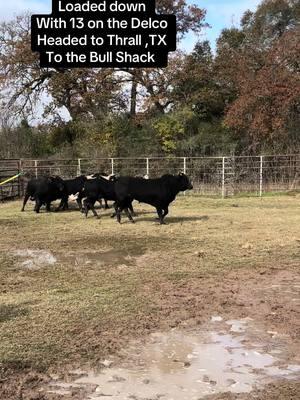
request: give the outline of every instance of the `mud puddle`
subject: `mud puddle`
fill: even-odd
[[[20,267],[31,270],[37,270],[41,268],[54,265],[57,261],[56,257],[55,257],[49,252],[45,250],[39,250],[26,249],[22,250],[16,250],[12,252],[12,255],[16,256],[21,259],[18,263]]]
[[[100,251],[97,250],[93,251],[88,250],[84,251],[74,252],[70,252],[66,255],[59,257],[62,261],[71,262],[76,265],[98,265],[102,266],[106,265],[113,266],[132,266],[136,264],[136,258],[144,254],[146,250],[142,248],[131,248],[133,249],[120,250],[112,249]]]
[[[245,393],[279,378],[294,379],[300,376],[300,366],[285,362],[282,352],[282,343],[272,341],[271,349],[278,352],[263,352],[266,343],[256,341],[251,344],[251,328],[249,319],[226,321],[221,324],[221,319],[215,319],[209,325],[210,330],[199,332],[186,332],[175,329],[166,333],[157,333],[150,335],[146,344],[134,343],[125,350],[123,356],[126,361],[118,367],[111,366],[98,372],[92,371],[81,372],[80,376],[69,384],[54,380],[46,390],[67,395],[78,388],[86,393],[84,399],[95,400],[107,397],[113,400],[155,400],[159,399],[174,400],[197,400],[211,394],[224,392]],[[257,336],[257,327],[254,332]]]

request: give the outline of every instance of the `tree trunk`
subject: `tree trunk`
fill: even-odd
[[[133,117],[136,115],[137,96],[137,83],[134,77],[133,78],[131,90],[130,107],[130,116]]]

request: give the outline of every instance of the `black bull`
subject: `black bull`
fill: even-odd
[[[41,207],[44,203],[46,206],[46,210],[50,212],[50,206],[52,201],[59,199],[61,199],[65,202],[67,202],[68,194],[67,196],[66,186],[63,180],[60,177],[57,176],[53,177],[42,177],[30,180],[27,185],[24,199],[23,204],[21,211],[24,211],[27,202],[29,198],[34,199],[36,203],[34,209],[38,214]]]
[[[117,220],[121,223],[121,212],[129,207],[133,200],[149,204],[155,207],[159,218],[160,224],[164,224],[164,219],[169,211],[168,207],[174,200],[179,192],[194,189],[189,179],[185,174],[181,173],[178,175],[165,175],[160,178],[147,180],[142,178],[125,177],[121,177],[116,180],[115,185]],[[131,222],[134,222],[130,213],[126,213]]]
[[[106,201],[116,201],[115,185],[116,179],[115,177],[112,177],[108,180],[100,176],[99,175],[96,179],[88,180],[85,183],[83,191],[79,194],[79,201],[81,201],[84,197],[83,206],[86,216],[87,216],[90,209],[93,212],[94,216],[99,217],[94,207],[96,201],[102,198]],[[130,201],[125,211],[128,212],[128,208],[133,215],[134,213],[132,206]],[[114,213],[113,217],[116,215]]]

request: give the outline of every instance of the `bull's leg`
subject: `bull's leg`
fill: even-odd
[[[169,211],[168,207],[165,207],[164,210],[163,218],[164,218],[168,215]]]
[[[113,205],[115,211],[114,212],[111,216],[111,218],[112,218],[116,217],[117,213],[117,208],[116,201]]]
[[[69,206],[68,208],[68,202],[69,196],[64,196],[61,201],[62,207],[62,209],[63,211],[68,210]]]
[[[117,204],[115,209],[116,209],[117,222],[120,223],[121,223],[121,217],[122,207],[121,207],[118,205]]]
[[[103,208],[103,204],[102,199],[98,199],[99,205],[100,203],[100,208]]]
[[[89,205],[87,200],[86,198],[83,202],[83,211],[86,217],[87,218],[89,210]]]
[[[105,205],[105,210],[109,209],[108,203],[106,199],[104,199]]]
[[[55,212],[57,212],[61,210],[61,209],[64,210],[65,210],[66,206],[66,204],[68,200],[62,199],[61,200],[61,201],[59,205],[55,210]]]
[[[159,221],[161,225],[166,223],[164,221],[164,219],[163,221],[164,217],[164,216],[162,208],[157,207],[156,210],[157,208],[157,212],[159,219]]]
[[[42,203],[39,198],[36,198],[36,202],[34,210],[37,214],[38,213],[40,212],[40,209],[42,205]]]
[[[92,211],[94,216],[98,218],[99,218],[99,216],[96,211],[94,207],[95,203],[95,201],[94,200],[90,200],[86,199],[83,201],[84,207],[86,218],[88,215],[89,210],[91,210]]]
[[[25,209],[26,204],[30,196],[30,194],[26,193],[23,201],[23,205],[21,211],[23,212]]]
[[[132,216],[137,216],[137,215],[134,210],[131,202],[128,206],[128,208],[130,211]]]
[[[82,211],[82,201],[83,197],[81,193],[80,192],[76,200],[77,203],[80,211]]]
[[[100,217],[97,213],[94,206],[96,204],[92,202],[90,204],[90,208],[93,213],[93,214],[98,220]]]
[[[51,202],[47,202],[46,205],[46,211],[49,212],[51,211]]]
[[[129,212],[128,208],[125,208],[124,210],[130,222],[134,223],[135,222],[132,217],[131,213]]]

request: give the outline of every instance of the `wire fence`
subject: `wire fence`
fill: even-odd
[[[146,158],[113,158],[91,159],[56,160],[47,159],[41,160],[0,160],[0,200],[15,198],[22,196],[28,180],[33,177],[58,175],[65,179],[81,175],[88,175],[94,173],[137,176],[147,176],[152,179],[167,173],[174,174],[184,172],[190,177],[193,183],[194,189],[191,193],[203,195],[227,197],[239,195],[261,196],[270,192],[286,192],[300,190],[300,154],[293,155],[257,156],[208,157]],[[2,185],[2,181],[22,171],[23,175],[12,182]]]

